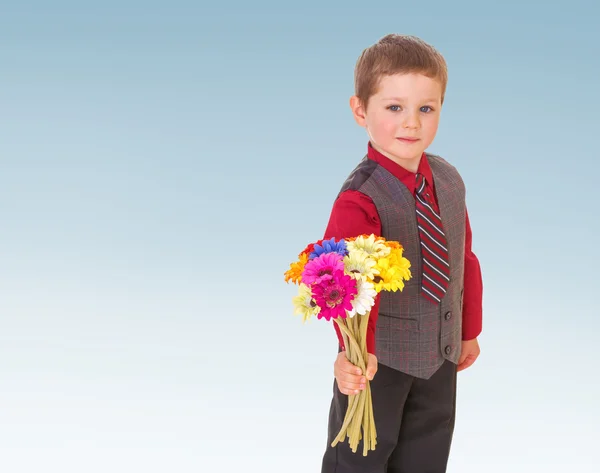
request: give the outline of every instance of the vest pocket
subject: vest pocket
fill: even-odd
[[[411,317],[392,315],[380,312],[378,316],[378,328],[383,325],[388,326],[393,325],[394,328],[400,330],[415,331],[413,332],[419,331],[419,320],[415,317]],[[380,322],[380,319],[384,319]]]

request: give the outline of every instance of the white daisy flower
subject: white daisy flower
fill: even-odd
[[[358,278],[357,285],[358,292],[357,294],[352,302],[352,310],[346,312],[350,318],[357,314],[364,315],[371,310],[375,302],[375,298],[378,292],[374,288],[373,284]]]

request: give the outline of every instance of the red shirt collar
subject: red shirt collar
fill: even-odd
[[[398,164],[382,154],[372,147],[370,141],[368,144],[368,158],[376,162],[398,179],[407,187],[411,194],[415,194],[416,180],[416,173],[407,170]],[[423,175],[427,182],[427,184],[433,188],[433,177],[431,168],[429,164],[425,153],[424,152],[420,160],[417,172]]]

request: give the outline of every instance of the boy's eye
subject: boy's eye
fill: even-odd
[[[420,110],[421,112],[428,113],[434,110],[429,106],[424,106],[420,108]],[[400,111],[401,109],[401,107],[397,105],[391,105],[387,107],[387,108],[392,111]]]

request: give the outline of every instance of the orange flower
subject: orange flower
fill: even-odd
[[[305,266],[308,261],[308,254],[304,253],[300,253],[298,261],[290,264],[290,269],[284,273],[285,278],[285,282],[291,281],[297,285],[301,280],[301,276]]]
[[[403,250],[403,247],[399,242],[390,240],[391,241],[386,241],[386,245],[391,248],[399,250]]]

